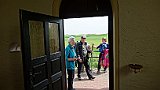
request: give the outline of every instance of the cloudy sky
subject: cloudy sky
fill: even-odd
[[[66,34],[71,35],[86,34],[104,34],[108,33],[108,17],[106,16],[104,17],[97,17],[83,18],[79,18],[65,19],[64,22],[64,30],[66,36]]]

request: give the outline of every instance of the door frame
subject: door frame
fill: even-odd
[[[108,0],[107,3],[108,1],[108,6],[107,6],[103,8],[108,8],[108,10],[104,9],[104,11],[99,11],[101,12],[95,11],[91,11],[83,10],[86,12],[78,12],[74,9],[76,8],[69,8],[68,10],[67,6],[72,4],[70,3],[72,2],[68,2],[64,0],[62,0],[61,5],[58,7],[56,8],[60,8],[59,13],[59,14],[53,12],[54,15],[59,15],[59,17],[63,19],[74,18],[89,17],[104,16],[108,16],[108,31],[109,47],[109,59],[111,60],[110,64],[109,73],[109,90],[118,90],[119,86],[119,71],[118,66],[119,68],[119,61],[118,63],[119,58],[118,53],[119,53],[118,46],[119,43],[117,42],[119,41],[118,38],[119,37],[118,34],[118,23],[117,25],[118,21],[118,1],[116,0]],[[82,7],[78,7],[79,10]],[[53,8],[55,8],[54,5]],[[68,4],[65,4],[66,3]]]
[[[27,38],[27,39],[23,37],[27,37],[26,35],[30,33],[26,32],[28,29],[29,31],[28,20],[45,21],[45,20],[52,21],[53,19],[57,21],[59,20],[59,18],[43,14],[33,12],[20,9],[19,12],[20,21],[21,35],[21,42],[22,54],[23,66],[24,82],[24,86],[25,90],[30,90],[31,83],[29,79],[30,79],[30,72],[32,68],[30,64],[31,64],[30,58],[31,60],[31,55],[29,54],[30,52],[30,45],[29,40],[31,39]],[[61,44],[60,43],[61,57],[62,57],[61,60],[61,64],[63,64],[61,68],[62,68],[62,80],[63,90],[64,90],[68,89],[66,87],[66,70],[65,61],[64,57],[65,59],[64,42],[64,33],[63,24],[63,20],[61,20],[62,24],[61,23],[59,27],[60,29],[59,33],[60,35],[60,40],[59,40]],[[44,30],[49,29],[46,27],[44,27]],[[46,42],[45,39],[44,42]],[[41,16],[38,16],[39,15]],[[41,17],[42,16],[44,17]],[[46,46],[45,47],[46,49]]]

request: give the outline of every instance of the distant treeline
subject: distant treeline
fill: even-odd
[[[106,34],[86,34],[87,37],[96,36],[105,36]],[[65,38],[69,38],[71,36],[77,37],[81,37],[83,35],[81,34],[79,35],[65,35]],[[109,34],[107,34],[107,35],[108,35]]]

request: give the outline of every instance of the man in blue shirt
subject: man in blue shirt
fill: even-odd
[[[67,47],[66,46],[65,54],[66,64],[68,76],[68,90],[74,90],[76,89],[73,89],[73,85],[74,73],[75,65],[75,61],[79,59],[77,57],[76,59],[76,54],[74,46],[75,44],[74,38],[72,35],[70,38],[69,36],[68,43],[69,43]]]

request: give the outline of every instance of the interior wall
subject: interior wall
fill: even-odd
[[[160,62],[160,14],[159,9],[160,11],[160,0],[118,0],[119,6],[119,60],[119,70],[120,68],[119,74],[120,84],[119,82],[120,87],[120,90],[160,90],[159,82],[160,80],[160,66],[159,68]],[[132,73],[128,67],[128,64],[133,64],[136,63],[142,65],[143,65],[144,68],[143,68],[142,72],[136,74]]]
[[[52,9],[52,15],[58,17],[59,17],[59,10],[61,3],[62,0],[53,0]]]
[[[22,61],[21,52],[17,52],[11,53],[9,52],[9,48],[11,43],[16,42],[20,45],[20,30],[19,13],[19,9],[23,9],[35,12],[43,13],[45,14],[52,15],[52,6],[53,0],[0,0],[0,39],[1,37],[0,44],[0,83],[0,90],[24,90],[23,80]]]

